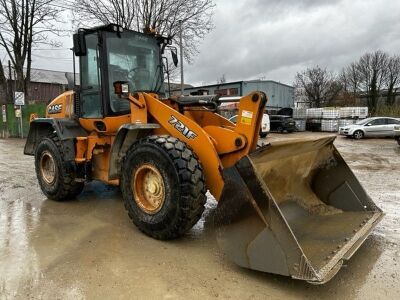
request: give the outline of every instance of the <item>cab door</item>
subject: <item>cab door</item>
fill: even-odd
[[[86,119],[99,119],[103,118],[103,110],[102,97],[101,80],[100,63],[99,58],[98,33],[92,33],[85,36],[87,50],[86,55],[80,57],[80,71],[81,87],[80,92],[81,112],[80,117]]]

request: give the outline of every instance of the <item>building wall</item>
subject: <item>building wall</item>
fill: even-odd
[[[65,91],[65,87],[61,84],[41,83],[32,82],[30,85],[29,90],[29,96],[27,100],[27,101],[44,103],[48,103],[59,95]]]
[[[276,82],[272,81],[244,81],[242,82],[226,83],[218,85],[206,86],[185,89],[185,94],[190,95],[188,94],[194,95],[198,93],[211,95],[216,94],[232,96],[241,96],[246,95],[254,91],[262,91],[266,93],[268,97],[267,107],[277,108],[288,107],[294,107],[294,89],[293,87]]]
[[[239,96],[241,95],[241,83],[230,83],[226,84],[223,84],[212,86],[189,88],[185,89],[185,94],[190,95],[197,94],[198,91],[204,92],[209,95],[220,94],[222,95]]]
[[[253,91],[262,91],[266,93],[268,97],[267,107],[275,107],[279,108],[286,107],[294,107],[294,88],[277,82],[269,81],[256,81],[252,82],[243,82],[243,95],[248,94]]]
[[[65,91],[65,86],[61,84],[53,83],[47,83],[31,82],[29,86],[29,90],[28,94],[29,96],[25,98],[26,103],[48,103],[56,97]],[[15,87],[14,80],[9,85],[14,92]],[[12,103],[13,101],[12,99],[8,99],[7,103]]]

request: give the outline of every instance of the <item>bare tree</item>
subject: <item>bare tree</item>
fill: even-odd
[[[20,91],[28,91],[27,87],[30,81],[32,48],[36,45],[43,44],[55,44],[48,40],[48,33],[57,33],[61,32],[54,28],[54,23],[57,19],[59,9],[52,5],[54,0],[0,0],[0,46],[4,48],[15,70],[17,84],[16,88]],[[4,76],[4,71],[2,67],[0,70],[0,77]],[[26,72],[23,71],[26,65]]]
[[[296,90],[296,96],[298,97],[305,98],[311,105],[315,107],[319,107],[322,105],[330,105],[341,90],[341,85],[333,73],[321,68],[318,66],[315,67],[306,69],[306,70],[302,72],[296,74],[294,85]]]
[[[339,80],[342,85],[344,91],[348,92],[349,93],[357,94],[360,90],[360,76],[358,70],[357,64],[355,63],[351,63],[350,65],[344,68],[339,76]]]
[[[135,27],[136,17],[136,13],[135,4],[136,0],[102,0],[98,1],[84,0],[76,0],[74,4],[78,23],[78,25],[84,25],[96,23],[107,24],[111,23],[118,24],[126,28],[131,28]]]
[[[357,70],[359,78],[360,86],[360,91],[365,92],[368,98],[368,106],[371,113],[374,113],[377,107],[379,97],[380,97],[382,88],[386,85],[385,84],[387,77],[388,55],[380,50],[372,53],[367,53],[362,56],[357,63]]]
[[[2,104],[6,103],[5,99],[8,97],[8,93],[7,82],[5,75],[4,70],[1,59],[0,61],[0,104]]]
[[[395,104],[395,95],[397,91],[400,87],[400,56],[396,55],[389,58],[387,65],[387,74],[386,78],[387,94],[386,105],[391,106]]]
[[[156,33],[173,39],[173,41],[178,45],[180,28],[180,21],[182,21],[182,27],[184,51],[185,59],[190,62],[193,56],[198,53],[198,45],[200,40],[204,38],[207,33],[211,31],[213,27],[212,18],[214,5],[212,0],[100,0],[96,1],[88,0],[75,0],[74,4],[75,8],[75,13],[79,26],[89,26],[95,24],[101,24],[116,23],[126,28],[142,32],[151,29],[155,29]]]

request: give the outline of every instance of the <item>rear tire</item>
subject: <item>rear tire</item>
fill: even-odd
[[[363,138],[364,136],[364,135],[363,131],[359,130],[355,131],[353,134],[353,138],[357,140],[359,140]]]
[[[84,187],[84,182],[75,182],[76,175],[72,169],[64,159],[65,156],[62,149],[61,143],[56,134],[51,134],[49,137],[42,139],[35,151],[35,168],[37,177],[42,191],[49,199],[57,201],[63,201],[69,199],[74,198],[81,193]]]
[[[122,192],[125,206],[132,221],[145,234],[154,238],[164,240],[173,239],[184,235],[201,218],[206,200],[206,187],[202,167],[196,155],[185,143],[171,136],[151,136],[140,140],[131,146],[124,159],[121,182]]]

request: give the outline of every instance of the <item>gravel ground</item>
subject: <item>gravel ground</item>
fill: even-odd
[[[372,198],[386,213],[385,217],[358,251],[336,277],[325,285],[315,286],[289,278],[242,269],[229,261],[216,245],[211,215],[217,204],[210,196],[204,216],[185,237],[177,241],[167,242],[156,241],[141,234],[130,221],[124,210],[119,190],[96,182],[89,183],[77,200],[61,203],[47,200],[40,191],[34,172],[33,158],[22,154],[24,141],[15,139],[0,140],[0,299],[21,298],[79,299],[84,298],[212,298],[255,299],[264,298],[281,299],[304,298],[319,299],[323,298],[358,299],[400,299],[400,147],[392,139],[368,139],[359,141],[338,137],[335,144]],[[266,141],[309,136],[322,136],[322,133],[298,133],[294,134],[271,134]]]

